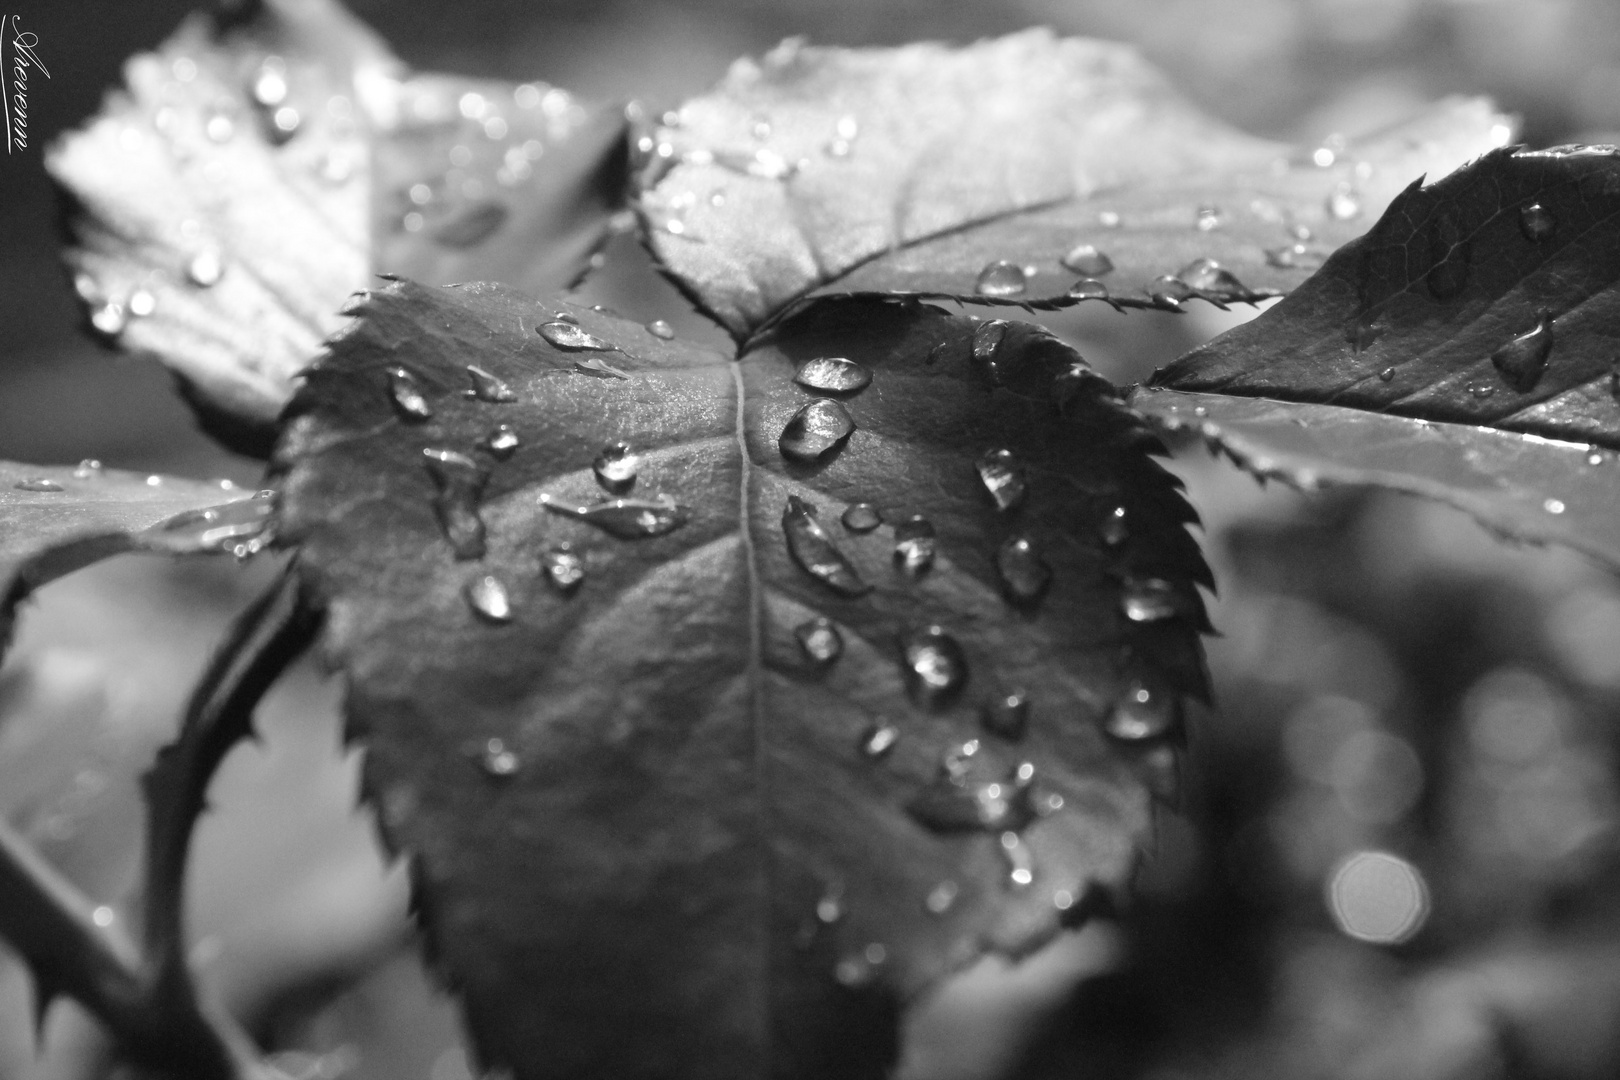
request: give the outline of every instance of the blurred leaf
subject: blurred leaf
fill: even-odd
[[[1296,287],[1328,252],[1355,236],[1407,182],[1422,173],[1443,174],[1509,138],[1511,125],[1482,100],[1449,100],[1402,126],[1355,144],[1298,150],[1243,134],[1200,113],[1127,47],[1033,30],[959,49],[932,44],[865,50],[814,48],[790,40],[757,63],[740,61],[715,92],[687,103],[646,145],[664,174],[639,198],[655,252],[690,294],[740,338],[807,295],[853,292],[908,293],[1041,307],[1079,302],[1069,292],[1079,278],[1098,278],[1115,304],[1151,307],[1196,294],[1224,304]],[[980,276],[1000,260],[1009,262],[987,282]],[[1181,285],[1157,279],[1180,274]]]
[[[293,379],[344,321],[338,309],[378,271],[404,273],[434,282],[482,276],[544,291],[572,283],[602,240],[624,184],[623,116],[614,108],[583,109],[569,95],[543,86],[405,73],[381,41],[333,0],[260,0],[233,14],[189,19],[156,53],[138,55],[126,65],[127,91],[112,94],[100,115],[53,146],[47,164],[71,198],[69,263],[92,329],[124,350],[154,354],[175,372],[212,433],[235,448],[266,454]]]
[[[284,483],[285,535],[327,612],[327,647],[350,675],[349,721],[369,738],[365,774],[387,835],[412,856],[433,951],[463,995],[482,1052],[522,1076],[883,1076],[894,1051],[894,1008],[988,949],[1020,956],[1084,913],[1088,890],[1122,885],[1148,832],[1151,795],[1173,787],[1181,695],[1204,693],[1198,637],[1207,571],[1184,524],[1194,516],[1150,454],[1158,445],[1068,347],[1030,326],[961,319],[915,303],[826,302],[781,325],[737,362],[594,310],[543,306],[494,285],[438,290],[402,283],[375,294],[296,397],[276,468]],[[835,412],[847,409],[855,431],[816,460],[784,458],[778,438],[803,407]],[[803,363],[845,356],[872,376],[865,389],[816,394],[793,379]],[[1028,498],[1000,513],[976,463],[990,449],[1010,449]],[[921,512],[937,532],[933,565],[912,575],[896,565],[897,527]],[[1051,580],[1031,561],[1002,578],[997,555],[1015,535],[1031,537]],[[980,713],[1018,688],[1028,696],[1027,735],[1015,739],[1015,714]],[[871,502],[883,523],[843,525],[845,509]],[[928,645],[907,682],[902,645]],[[932,695],[920,680],[965,663]],[[1033,885],[1009,876],[1029,858]]]

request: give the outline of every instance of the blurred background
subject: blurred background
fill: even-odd
[[[1620,702],[1620,584],[1567,553],[1505,547],[1453,512],[1409,499],[1357,492],[1310,497],[1262,487],[1192,446],[1180,446],[1174,467],[1187,479],[1221,588],[1210,651],[1220,711],[1196,718],[1183,815],[1169,815],[1125,927],[1124,961],[1062,1002],[1019,1074],[1029,1077],[1267,1078],[1606,1078],[1620,1075],[1620,794],[1613,755]],[[593,99],[641,99],[657,111],[709,86],[735,56],[760,53],[788,34],[844,46],[974,38],[1035,25],[1132,42],[1210,113],[1253,132],[1312,145],[1394,123],[1447,93],[1487,94],[1523,119],[1523,142],[1620,141],[1620,8],[1610,0],[897,0],[555,0],[353,0],[351,6],[417,68],[556,83]],[[232,755],[200,839],[193,888],[195,959],[212,985],[284,1051],[280,1063],[298,1076],[463,1080],[469,1073],[451,1009],[405,952],[402,877],[375,852],[366,815],[352,810],[355,757],[338,753],[337,688],[310,667],[292,676],[264,707],[265,740]],[[119,559],[43,589],[0,673],[0,811],[118,918],[135,870],[140,827],[134,776],[171,731],[184,696],[230,616],[273,576],[274,566]],[[0,458],[172,471],[253,484],[261,467],[206,440],[157,365],[116,357],[88,341],[57,258],[56,205],[41,165],[43,144],[92,113],[128,55],[161,42],[193,5],[172,0],[25,0],[17,11],[51,74],[31,85],[30,147],[0,165]],[[1116,381],[1130,382],[1240,319],[1200,308],[1184,318],[1088,313],[1065,328]],[[35,1075],[27,979],[0,948],[0,1080]],[[83,1062],[48,1061],[49,1076],[95,1076],[96,1042],[70,1010],[54,1009],[47,1027],[83,1048]],[[668,293],[626,298],[662,314]]]

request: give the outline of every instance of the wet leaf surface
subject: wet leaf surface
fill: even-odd
[[[265,0],[237,16],[193,17],[156,51],[128,61],[125,90],[111,95],[99,116],[52,146],[47,165],[70,199],[68,262],[92,332],[123,350],[155,355],[178,374],[212,432],[234,447],[267,453],[275,418],[291,393],[292,379],[346,321],[339,309],[379,271],[443,282],[476,275],[547,290],[571,283],[608,232],[610,212],[623,190],[623,116],[616,109],[584,109],[568,95],[540,84],[512,84],[406,72],[381,41],[332,0]]]
[[[1034,30],[957,49],[928,43],[895,49],[846,50],[787,43],[757,62],[739,61],[716,91],[688,103],[646,143],[655,182],[639,199],[655,253],[694,296],[737,336],[744,336],[806,295],[851,292],[911,293],[1042,307],[1105,298],[1126,306],[1165,307],[1198,295],[1227,304],[1289,290],[1301,283],[1329,252],[1365,230],[1394,195],[1419,174],[1442,175],[1511,138],[1511,124],[1482,101],[1451,99],[1398,128],[1355,142],[1296,148],[1242,134],[1200,113],[1128,47]]]
[[[1178,732],[1129,743],[1103,733],[1115,706],[1145,680],[1178,717],[1181,697],[1203,693],[1197,583],[1209,581],[1174,483],[1148,456],[1157,444],[1070,349],[1031,326],[983,324],[912,303],[826,302],[781,325],[737,362],[595,310],[534,301],[493,285],[435,290],[402,282],[375,294],[296,399],[276,467],[284,482],[284,533],[327,616],[326,647],[351,676],[350,723],[368,742],[367,784],[392,843],[412,852],[431,948],[463,997],[481,1050],[521,1076],[882,1076],[894,1053],[896,1008],[987,949],[1022,955],[1086,910],[1091,889],[1122,885],[1148,832],[1153,793],[1171,794]],[[794,380],[807,362],[832,355],[863,366],[871,383],[838,399],[854,430],[819,458],[784,456],[781,433],[818,393]],[[1029,490],[1016,509],[999,510],[975,463],[997,446],[1015,453]],[[1051,577],[1037,596],[1008,589],[997,554],[1014,536],[1027,538]],[[409,373],[424,409],[402,413],[392,392],[397,369]],[[515,401],[480,399],[469,364],[511,388]],[[481,448],[498,424],[510,428],[517,446],[501,457]],[[460,496],[438,479],[449,454],[466,462]],[[923,517],[932,558],[920,566],[897,547],[921,541]],[[1145,588],[1168,603],[1148,615],[1129,598]],[[462,543],[470,515],[483,525],[480,554]],[[1017,724],[1001,715],[1016,690],[1024,696]]]

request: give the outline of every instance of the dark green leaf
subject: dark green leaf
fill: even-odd
[[[1022,955],[1084,909],[1087,890],[1121,885],[1149,828],[1151,795],[1172,785],[1182,696],[1204,692],[1197,638],[1207,571],[1185,526],[1193,514],[1149,454],[1157,444],[1065,345],[1029,326],[962,319],[915,303],[829,302],[810,308],[734,362],[592,309],[545,306],[493,285],[440,290],[401,283],[370,297],[358,321],[309,376],[278,454],[288,538],[327,616],[327,646],[351,677],[350,723],[368,736],[367,781],[391,841],[412,853],[431,944],[466,1005],[481,1050],[522,1077],[879,1077],[894,1054],[894,1008],[987,949]],[[994,449],[1011,450],[1027,490],[1019,508],[999,512],[976,463]],[[963,662],[967,680],[932,692],[901,668],[908,644],[936,670]],[[936,547],[932,567],[910,575],[896,561],[897,538],[927,539],[912,515],[926,515]],[[819,400],[829,426],[810,420],[791,459],[779,439],[797,412]],[[871,384],[835,364],[800,373],[804,362],[829,355],[864,366]],[[1022,688],[1029,713],[982,711]],[[1051,577],[1007,541],[1032,538]],[[876,506],[882,524],[843,514],[859,502]],[[1032,885],[1009,877],[1029,856]]]
[[[1223,303],[1286,291],[1300,283],[1328,252],[1353,237],[1416,175],[1444,173],[1510,138],[1511,125],[1482,101],[1450,100],[1397,129],[1354,143],[1299,149],[1252,137],[1218,123],[1184,101],[1128,47],[1034,30],[958,49],[935,44],[864,50],[813,48],[791,40],[757,63],[739,62],[716,92],[690,102],[646,144],[663,176],[640,199],[655,252],[686,289],[735,334],[742,337],[807,294],[854,292],[907,293],[1048,306],[1078,302],[1069,292],[1082,276],[1099,279],[1115,303],[1159,307],[1194,294]],[[987,294],[980,281],[988,266],[1007,261],[991,278],[1004,286]],[[1108,258],[1086,256],[1062,260],[1084,244]]]
[[[52,147],[48,167],[73,200],[69,261],[93,331],[124,349],[154,354],[183,378],[193,402],[227,442],[248,449],[263,445],[297,374],[344,321],[338,310],[380,270],[442,282],[476,275],[547,290],[571,283],[607,234],[611,207],[622,197],[624,117],[615,109],[584,109],[565,93],[545,87],[406,73],[378,39],[332,0],[262,0],[235,17],[192,18],[155,53],[136,56],[126,65],[127,91],[113,94],[99,116]]]

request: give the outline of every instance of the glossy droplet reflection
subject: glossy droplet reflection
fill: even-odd
[[[833,542],[816,518],[817,507],[796,495],[790,495],[783,513],[782,524],[789,552],[802,569],[835,591],[847,596],[858,596],[869,592],[871,587],[862,580],[855,568]]]
[[[485,551],[485,527],[479,513],[479,501],[489,475],[488,470],[471,458],[448,449],[428,448],[423,451],[425,466],[437,488],[433,506],[442,531],[458,560],[481,558]]]
[[[816,665],[823,666],[830,664],[840,656],[843,650],[843,639],[834,623],[825,617],[820,617],[803,622],[795,628],[794,633],[805,656]]]
[[[937,916],[947,914],[955,904],[960,892],[959,886],[955,882],[947,880],[941,882],[930,891],[924,901],[924,906],[929,913]]]
[[[269,544],[275,507],[274,491],[256,493],[252,498],[179,513],[145,530],[140,536],[147,545],[178,554],[203,553],[230,553],[242,558],[255,554]],[[77,477],[81,470],[74,470]]]
[[[995,697],[983,706],[980,713],[981,724],[986,731],[1008,741],[1017,741],[1023,737],[1027,729],[1031,706],[1028,695],[1019,689]]]
[[[66,490],[62,485],[48,479],[37,477],[33,478],[25,478],[14,483],[13,487],[18,490],[41,493],[59,493]]]
[[[592,464],[593,473],[600,487],[609,493],[622,494],[630,490],[637,480],[640,457],[633,452],[627,443],[617,441],[607,446],[597,455]]]
[[[793,380],[805,387],[826,392],[844,394],[857,392],[868,386],[871,380],[871,372],[861,364],[839,357],[821,357],[807,361],[797,371]]]
[[[845,911],[843,903],[843,889],[841,885],[831,885],[817,902],[816,909],[816,915],[817,921],[824,925],[833,925],[837,923],[844,917]]]
[[[1023,464],[1010,449],[996,448],[987,451],[977,459],[976,466],[978,474],[985,489],[991,497],[999,511],[1008,512],[1020,506],[1027,496],[1027,481]]]
[[[1007,868],[1009,885],[1015,888],[1025,888],[1033,883],[1035,870],[1033,855],[1028,845],[1018,833],[1011,831],[1005,831],[998,838],[998,844]]]
[[[937,708],[949,703],[962,688],[968,677],[967,661],[959,643],[940,626],[932,625],[905,635],[901,643],[903,673],[909,693],[914,702],[928,708]]]
[[[867,533],[878,527],[883,521],[880,511],[874,504],[862,502],[853,504],[846,508],[841,517],[842,524],[848,531],[856,533]]]
[[[574,322],[555,319],[540,325],[537,331],[545,340],[556,348],[572,351],[614,351],[614,346],[584,330]]]
[[[1105,544],[1111,547],[1117,547],[1130,537],[1127,521],[1127,509],[1123,506],[1115,506],[1105,515],[1099,527],[1099,532]]]
[[[1025,270],[1020,264],[1007,260],[998,260],[986,264],[981,270],[976,279],[974,289],[978,295],[993,297],[1008,297],[1021,295],[1026,291],[1027,281]]]
[[[1089,278],[1097,278],[1105,275],[1114,269],[1114,265],[1109,257],[1091,244],[1080,244],[1070,249],[1060,260],[1065,268]]]
[[[1079,300],[1098,299],[1106,300],[1110,295],[1108,287],[1101,281],[1089,277],[1077,280],[1067,291],[1068,297]]]
[[[671,340],[676,336],[676,332],[670,323],[661,319],[646,323],[645,329],[653,336],[662,340]]]
[[[863,735],[860,746],[861,753],[867,758],[876,759],[884,757],[893,749],[899,738],[899,732],[897,728],[887,723],[879,722],[870,726]]]
[[[521,444],[521,440],[512,425],[503,423],[498,425],[485,435],[479,446],[498,460],[507,460]]]
[[[508,592],[501,580],[493,575],[480,575],[468,582],[464,589],[464,596],[470,608],[482,619],[491,623],[502,624],[510,622],[514,614]]]
[[[578,519],[621,539],[641,539],[664,535],[684,525],[688,519],[688,511],[671,497],[660,493],[649,499],[610,499],[588,505],[567,504],[559,502],[547,493],[542,493],[539,498],[542,505],[551,512]]]
[[[931,522],[917,514],[896,525],[894,532],[894,559],[900,570],[913,575],[918,574],[932,566],[936,551],[936,532]]]
[[[1026,537],[1018,536],[1007,539],[997,550],[996,565],[1008,598],[1018,604],[1033,603],[1047,590],[1052,578],[1052,571],[1032,541]]]
[[[1552,237],[1556,233],[1557,221],[1553,213],[1539,203],[1533,203],[1520,210],[1520,229],[1525,238],[1533,242],[1542,242]]]
[[[1183,267],[1174,277],[1190,289],[1210,294],[1220,299],[1233,299],[1249,295],[1249,290],[1234,274],[1212,258],[1201,257]]]
[[[220,254],[212,249],[206,249],[194,255],[187,265],[187,278],[199,288],[208,288],[218,283],[222,277],[224,269]]]
[[[1104,730],[1113,738],[1127,742],[1138,742],[1163,737],[1176,729],[1178,713],[1177,702],[1173,693],[1153,688],[1141,680],[1132,680],[1114,703],[1104,721]]]
[[[517,400],[517,395],[505,382],[489,372],[475,365],[466,365],[466,371],[471,381],[471,389],[464,392],[467,397],[490,403],[508,403]]]
[[[516,774],[521,766],[521,761],[517,754],[508,748],[501,738],[489,738],[484,745],[479,760],[481,768],[488,776],[498,779],[506,779]]]
[[[783,456],[795,461],[807,464],[816,462],[842,445],[855,430],[855,423],[847,410],[840,402],[829,399],[819,399],[800,408],[790,419],[784,428],[779,439],[779,449]]]
[[[401,418],[413,422],[425,421],[433,416],[433,410],[428,402],[416,377],[408,370],[399,366],[387,368],[388,388],[390,399]]]
[[[583,581],[586,573],[584,560],[571,543],[565,541],[552,545],[543,552],[540,559],[542,571],[550,586],[565,595],[571,594]]]
[[[1537,385],[1545,371],[1554,342],[1552,318],[1548,311],[1542,309],[1535,328],[1514,338],[1491,354],[1491,362],[1507,385],[1519,393],[1529,392]]]
[[[999,355],[1010,326],[1006,320],[996,319],[982,322],[975,325],[971,350],[974,359],[996,385],[1001,385],[1007,374],[1007,366]]]
[[[1183,611],[1185,605],[1180,593],[1171,582],[1156,578],[1130,579],[1126,582],[1121,595],[1121,609],[1129,620],[1140,623],[1155,622],[1179,616]]]
[[[1160,309],[1178,312],[1182,310],[1182,302],[1194,296],[1193,290],[1178,277],[1171,275],[1160,275],[1153,280],[1147,288],[1148,295],[1151,302]]]

